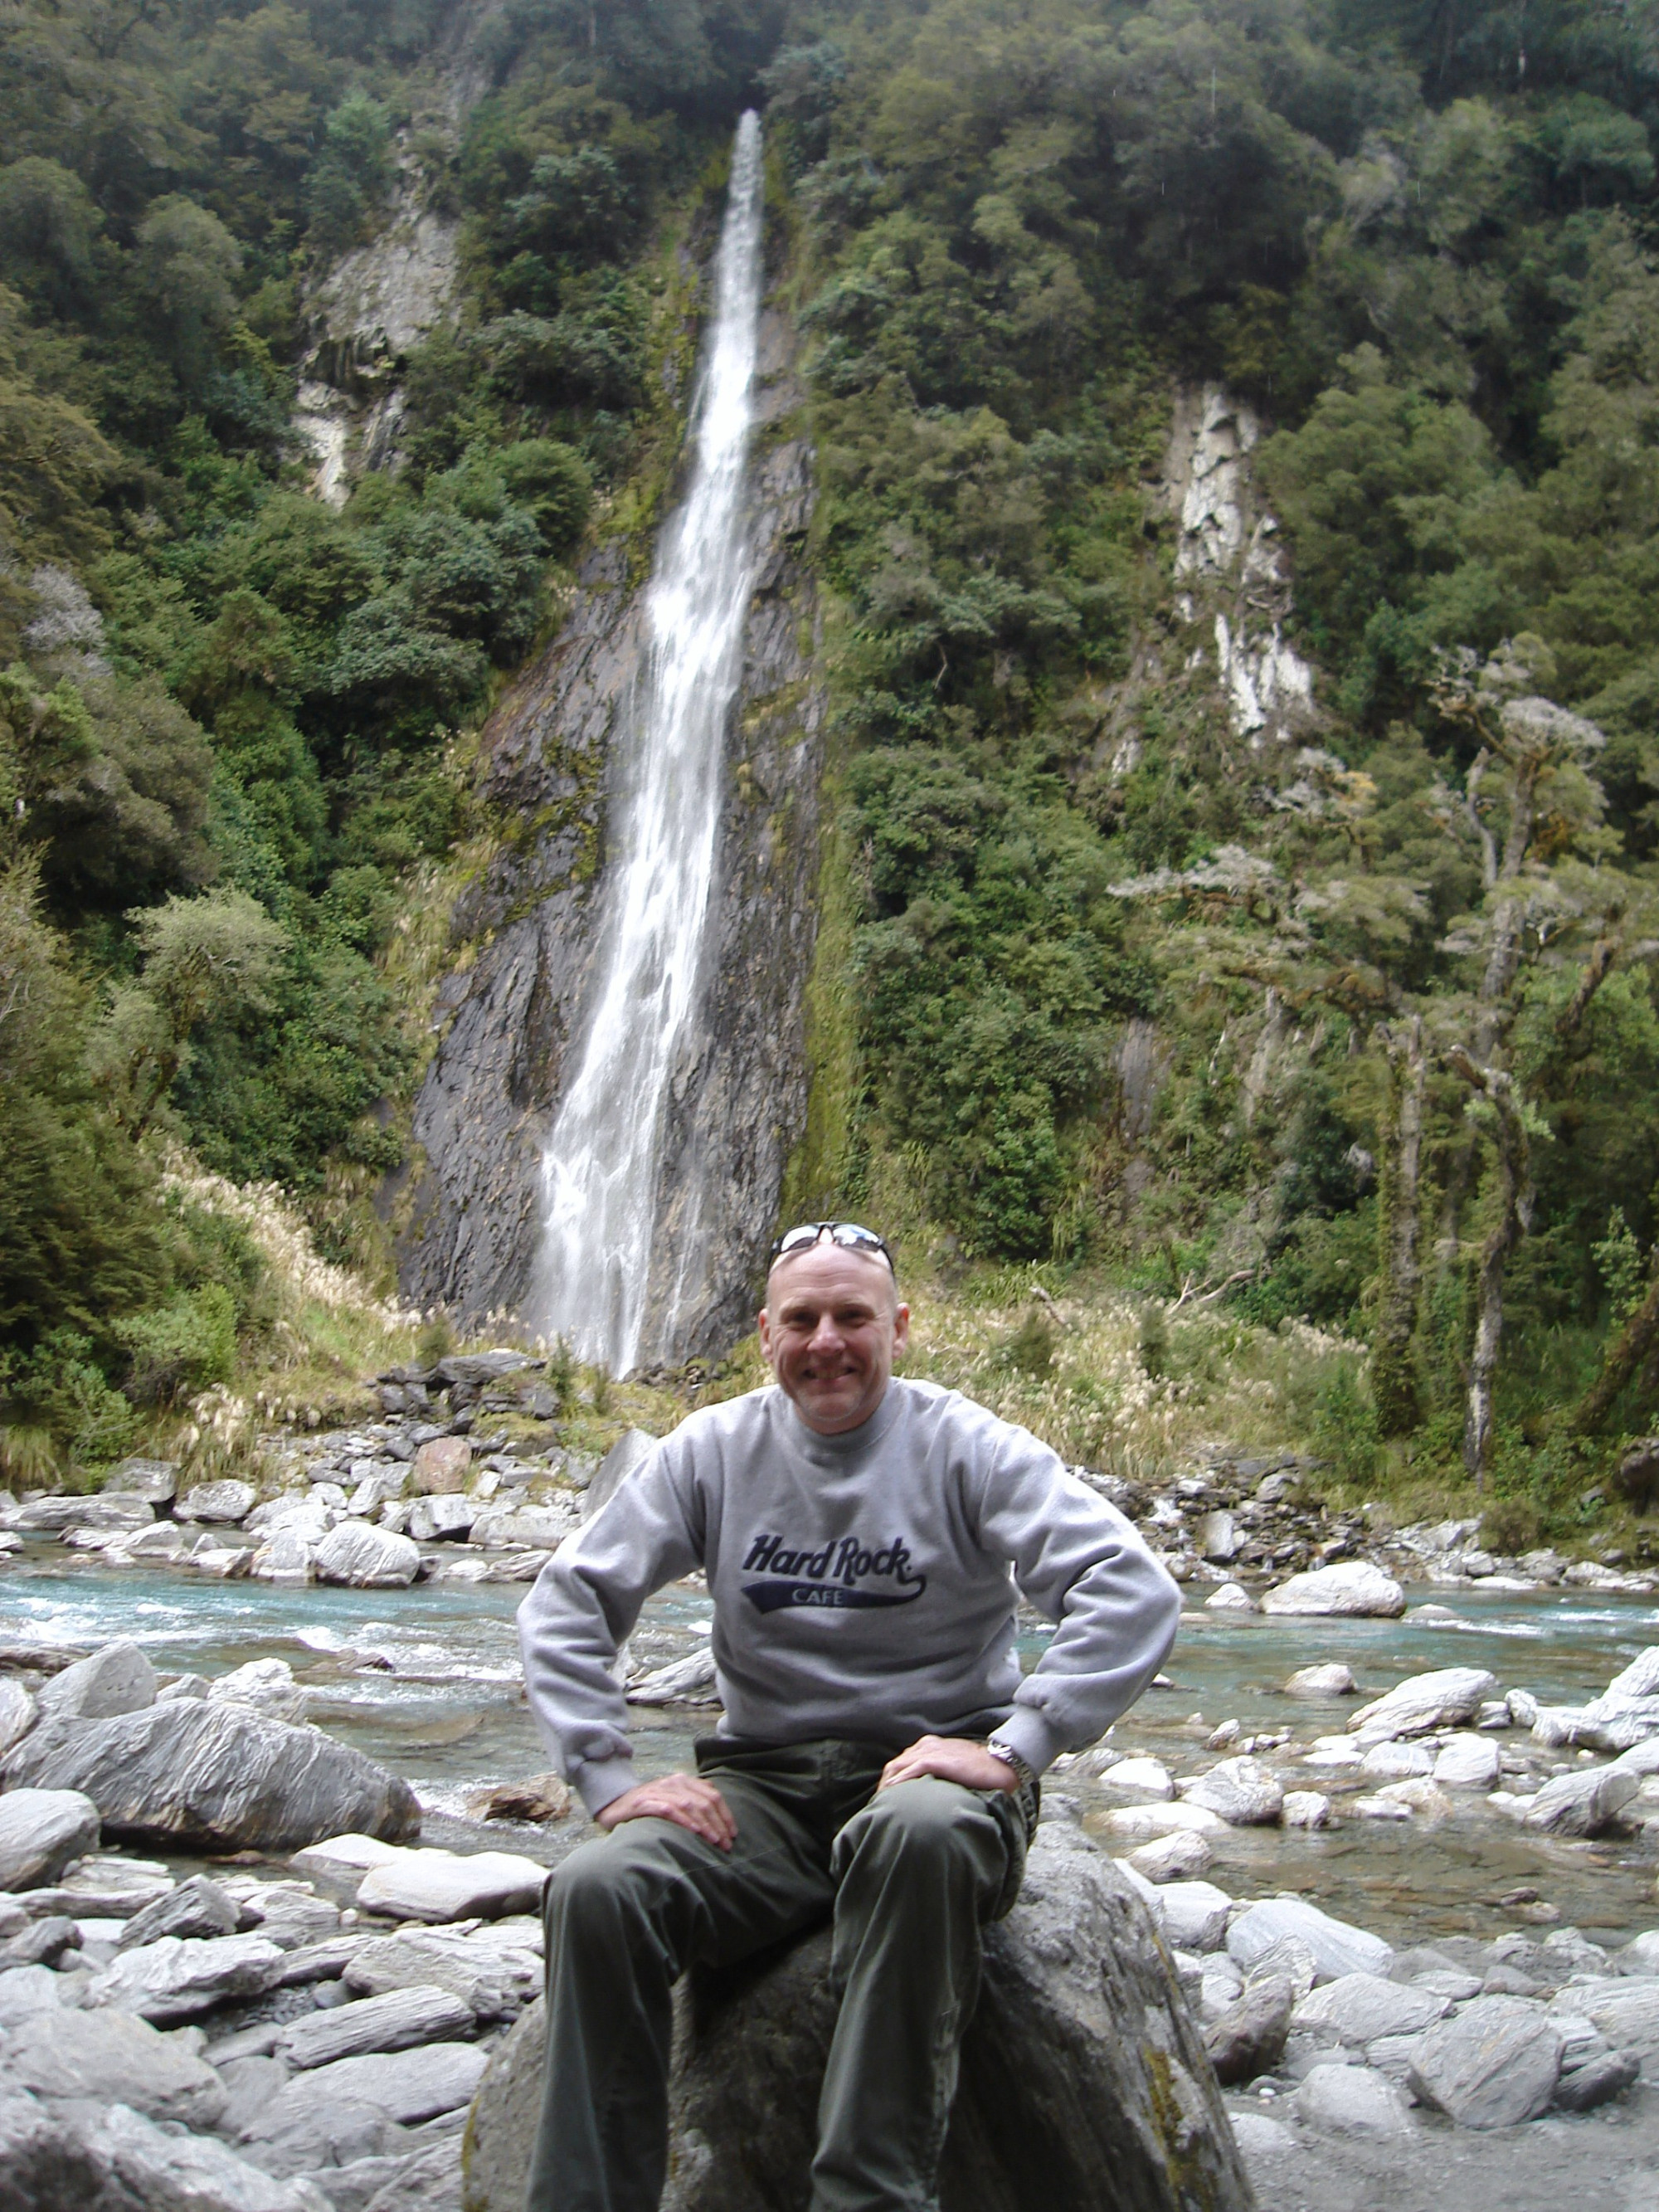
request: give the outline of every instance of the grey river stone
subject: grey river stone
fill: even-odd
[[[1394,1959],[1393,1948],[1378,1936],[1334,1919],[1299,1898],[1282,1895],[1256,1903],[1231,1922],[1227,1936],[1227,1951],[1249,1973],[1285,1937],[1293,1938],[1307,1947],[1322,1982],[1356,1973],[1386,1975]]]
[[[1632,2051],[1642,2063],[1644,2074],[1650,2081],[1659,2081],[1659,1978],[1613,1982],[1600,1989],[1574,1988],[1565,2000],[1591,2021],[1610,2046]]]
[[[459,2109],[472,2100],[489,2062],[484,2051],[471,2043],[439,2042],[398,2052],[349,2057],[313,2069],[290,2084],[283,2096],[297,2103],[302,2093],[324,2100],[347,2100],[372,2106],[395,2121],[411,2125]]]
[[[102,1722],[43,1722],[0,1764],[0,1783],[9,1794],[29,1787],[82,1791],[112,1832],[215,1851],[253,1848],[287,1851],[347,1831],[396,1840],[416,1832],[420,1811],[407,1784],[364,1755],[312,1728],[295,1728],[235,1702],[173,1701]],[[12,1796],[0,1797],[0,1820]]]
[[[319,1581],[362,1588],[397,1587],[410,1584],[420,1570],[419,1549],[409,1538],[364,1521],[344,1520],[325,1535],[315,1549],[314,1565]]]
[[[1347,1723],[1364,1746],[1462,1725],[1474,1717],[1482,1703],[1497,1696],[1499,1686],[1494,1676],[1480,1668],[1458,1668],[1437,1670],[1407,1679],[1378,1698],[1358,1709]]]
[[[1298,2028],[1318,2025],[1330,2027],[1345,2044],[1362,2048],[1380,2038],[1414,2035],[1435,2024],[1448,2008],[1444,2000],[1421,1988],[1401,1984],[1370,1973],[1354,1973],[1316,1988],[1297,2006],[1294,2024]]]
[[[246,1519],[258,1504],[258,1492],[253,1484],[236,1480],[225,1480],[197,1486],[179,1498],[174,1507],[175,1518],[184,1521],[236,1525]]]
[[[1130,1883],[1073,1828],[1052,1820],[1038,1832],[1020,1901],[1009,1918],[988,1930],[983,1991],[967,2037],[940,2187],[943,2212],[1048,2212],[1056,2205],[1092,2205],[1118,2212],[1245,2212],[1255,2204],[1203,2044],[1144,1907]],[[795,2212],[806,2200],[817,2089],[836,2008],[828,1976],[829,1935],[826,1930],[739,1969],[681,1984],[671,2118],[671,2180],[664,2212]],[[496,2056],[469,2119],[465,2162],[466,2212],[523,2212],[525,2175],[539,2104],[544,2010],[539,2003],[522,2018]]]
[[[1250,1984],[1205,2029],[1205,2044],[1219,2081],[1225,2086],[1249,2082],[1261,2075],[1272,2073],[1284,2055],[1291,2017],[1292,1994],[1290,1984],[1280,1977],[1266,1977]]]
[[[156,2120],[174,2121],[196,2129],[215,2126],[227,2102],[224,2085],[211,2066],[142,2018],[115,2011],[57,2010],[31,2021],[27,2033],[10,2038],[0,2057],[0,2075],[44,2098],[125,2104]]]
[[[1529,1802],[1523,1817],[1526,1826],[1553,1835],[1577,1838],[1593,1838],[1614,1825],[1625,1807],[1637,1796],[1642,1785],[1640,1776],[1612,1766],[1559,1776],[1544,1784]]]
[[[1536,2118],[1550,2106],[1561,2071],[1565,2039],[1541,2006],[1523,1998],[1495,1994],[1475,2000],[1454,2019],[1443,2022],[1423,2037],[1408,2078],[1414,2094],[1462,2126],[1485,2130],[1512,2125]]]
[[[222,2143],[205,2136],[173,2135],[119,2103],[105,2113],[87,2140],[125,2198],[110,2191],[110,2212],[118,2203],[135,2202],[148,2212],[323,2212],[327,2202],[309,2181],[277,2179],[239,2157]]]
[[[471,2007],[447,1990],[428,1984],[404,1987],[318,2012],[297,2021],[286,2030],[277,2046],[277,2053],[296,2069],[306,2070],[371,2052],[392,2052],[425,2044],[452,2040],[471,2033],[476,2020]]]
[[[75,1859],[96,1848],[100,1839],[99,1808],[89,1796],[73,1788],[13,1786],[0,1799],[0,1891],[28,1890],[54,1881]]]
[[[1403,2095],[1381,2074],[1365,2067],[1322,2063],[1307,2072],[1295,2100],[1301,2117],[1315,2127],[1339,2134],[1384,2138],[1409,2136],[1414,2126]]]
[[[416,1985],[450,1990],[480,2020],[512,2017],[536,1997],[541,1983],[541,1961],[535,1951],[489,1948],[445,1929],[415,1928],[393,1936],[373,1938],[355,1953],[342,1976],[353,1995],[372,1996]]]
[[[283,1953],[267,1939],[252,1936],[201,1939],[167,1936],[124,1953],[93,1980],[87,1999],[92,2008],[109,2007],[158,2023],[173,2023],[194,2018],[227,1998],[257,1995],[271,1986],[283,1963]]]
[[[38,1712],[36,1699],[22,1685],[9,1678],[0,1676],[0,1755],[9,1750],[27,1734],[34,1724]]]
[[[194,1876],[171,1889],[129,1918],[118,1941],[118,1948],[125,1949],[149,1944],[164,1936],[209,1939],[236,1933],[240,1917],[239,1906],[218,1885],[204,1876]]]
[[[157,1682],[155,1669],[143,1650],[131,1640],[114,1643],[70,1665],[43,1686],[37,1697],[42,1719],[100,1719],[144,1709],[155,1702]]]
[[[1272,1771],[1248,1755],[1224,1759],[1182,1790],[1185,1802],[1208,1808],[1232,1826],[1269,1826],[1278,1824],[1282,1811],[1284,1790]]]

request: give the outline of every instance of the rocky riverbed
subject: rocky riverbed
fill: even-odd
[[[35,2157],[88,2198],[276,2212],[459,2206],[459,2133],[490,2048],[536,1988],[541,1874],[586,1828],[543,1765],[523,1699],[510,1613],[554,1544],[627,1473],[649,1440],[629,1432],[605,1455],[574,1449],[540,1369],[506,1350],[383,1377],[376,1419],[269,1437],[258,1479],[192,1482],[166,1462],[130,1462],[100,1495],[0,1498],[0,1855],[52,1835],[50,1860],[0,1866],[0,2157]],[[1470,1522],[1402,1529],[1313,1501],[1295,1462],[1221,1455],[1158,1493],[1079,1471],[1133,1514],[1185,1585],[1188,1611],[1168,1673],[1111,1736],[1050,1777],[1048,1812],[1119,1864],[1158,1928],[1218,2065],[1263,2198],[1289,2207],[1428,2202],[1455,2166],[1460,2204],[1542,2205],[1545,2178],[1595,2173],[1614,2212],[1650,2201],[1659,2160],[1659,1620],[1651,1577],[1613,1562],[1484,1554]],[[696,1577],[652,1601],[625,1657],[642,1772],[669,1767],[714,1723],[707,1594]],[[194,2086],[161,2095],[131,2085],[173,2075]],[[1031,1618],[1021,1635],[1028,1664],[1047,1632]]]
[[[277,1662],[257,1662],[212,1679],[160,1676],[131,1640],[63,1666],[52,1651],[11,1646],[0,1702],[14,1742],[0,1765],[0,2163],[28,2205],[190,2205],[193,2212],[459,2212],[462,2130],[500,2039],[534,1998],[540,1978],[540,1884],[584,1826],[556,1783],[543,1779],[477,1804],[470,1821],[425,1813],[390,1771],[282,1717],[297,1686]],[[1659,2172],[1659,1912],[1618,1942],[1540,1915],[1532,1893],[1505,1900],[1508,1923],[1496,1933],[1395,1944],[1271,1877],[1248,1882],[1227,1872],[1227,1838],[1329,1818],[1357,1764],[1363,1796],[1395,1789],[1383,1766],[1431,1767],[1402,1778],[1441,1792],[1454,1810],[1442,1816],[1419,1788],[1406,1820],[1449,1817],[1500,1740],[1496,1705],[1477,1668],[1436,1670],[1358,1705],[1347,1727],[1292,1766],[1283,1745],[1204,1754],[1180,1778],[1109,1745],[1071,1759],[1049,1788],[1046,1812],[1078,1849],[1111,1857],[1161,1936],[1262,2193],[1275,2203],[1359,2206],[1384,2174],[1459,2172],[1468,2207],[1538,2203],[1537,2179],[1595,2174],[1622,2212]],[[1562,1851],[1605,1849],[1611,1838],[1639,1844],[1659,1735],[1616,1757],[1572,1763],[1536,1788],[1489,1791],[1525,1806],[1518,1818]],[[1598,1702],[1631,1711],[1659,1658],[1650,1648]],[[315,1839],[295,1846],[295,1781]]]

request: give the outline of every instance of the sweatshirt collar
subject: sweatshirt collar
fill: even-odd
[[[839,1435],[823,1436],[807,1426],[781,1388],[776,1389],[782,1420],[789,1443],[809,1462],[824,1467],[843,1467],[875,1446],[886,1436],[899,1416],[904,1385],[899,1378],[893,1377],[875,1411],[860,1426]]]

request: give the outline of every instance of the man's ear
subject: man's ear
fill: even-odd
[[[894,1347],[896,1352],[903,1350],[908,1343],[910,1317],[910,1310],[907,1304],[901,1303],[896,1306],[894,1318]]]
[[[757,1324],[763,1356],[769,1363],[772,1357],[771,1334],[769,1311],[764,1307],[758,1312]]]

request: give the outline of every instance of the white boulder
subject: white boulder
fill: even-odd
[[[368,1869],[357,1890],[360,1908],[402,1919],[444,1922],[465,1918],[491,1918],[538,1909],[548,1869],[522,1855],[497,1852],[457,1854],[434,1849],[406,1850]]]
[[[1406,1610],[1406,1598],[1401,1585],[1377,1568],[1365,1562],[1345,1562],[1295,1575],[1261,1598],[1261,1611],[1269,1615],[1298,1617],[1398,1617]]]
[[[223,1524],[240,1524],[252,1512],[258,1498],[256,1486],[242,1480],[228,1479],[194,1486],[175,1502],[174,1516],[179,1520]]]
[[[1377,1936],[1337,1920],[1298,1897],[1282,1895],[1260,1901],[1233,1920],[1227,1935],[1227,1951],[1249,1975],[1276,1943],[1291,1937],[1306,1946],[1314,1960],[1319,1981],[1332,1981],[1357,1972],[1386,1977],[1394,1960],[1393,1948]]]
[[[1302,2120],[1324,2131],[1363,2137],[1395,2138],[1410,2135],[1414,2130],[1408,2106],[1400,2091],[1382,2075],[1366,2067],[1322,2063],[1310,2069],[1295,2097],[1296,2109]]]
[[[1501,1757],[1498,1745],[1490,1736],[1462,1731],[1450,1736],[1434,1762],[1433,1780],[1443,1788],[1492,1790],[1498,1786],[1501,1771]]]
[[[420,1556],[417,1547],[405,1536],[362,1521],[346,1520],[337,1526],[317,1547],[314,1565],[319,1581],[361,1588],[403,1587],[413,1583],[420,1570]]]
[[[100,1719],[145,1709],[155,1701],[157,1684],[155,1668],[140,1646],[129,1639],[111,1644],[67,1667],[44,1684],[36,1697],[42,1719]]]
[[[1284,1792],[1274,1774],[1251,1757],[1242,1756],[1223,1760],[1204,1774],[1180,1786],[1184,1802],[1206,1808],[1231,1826],[1276,1826],[1282,1809]]]
[[[1382,1696],[1361,1707],[1351,1718],[1348,1726],[1364,1745],[1462,1726],[1499,1689],[1495,1677],[1482,1668],[1454,1667],[1408,1678]]]
[[[1328,1662],[1310,1666],[1295,1671],[1284,1684],[1285,1693],[1295,1697],[1311,1698],[1329,1698],[1357,1693],[1357,1685],[1351,1669],[1342,1662]]]
[[[0,1796],[0,1893],[28,1890],[54,1882],[72,1861],[97,1848],[101,1831],[98,1808],[89,1797],[75,1790],[14,1789]]]

